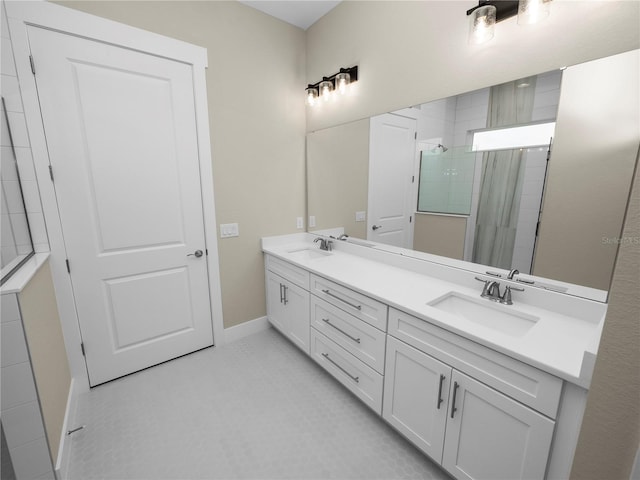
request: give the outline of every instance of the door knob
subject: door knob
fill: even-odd
[[[196,250],[195,252],[187,255],[188,256],[194,256],[198,258],[202,257],[203,255],[203,251],[201,250]]]
[[[373,225],[372,228],[374,231],[381,228],[383,227],[380,225]]]

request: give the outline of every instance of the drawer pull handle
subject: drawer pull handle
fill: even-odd
[[[335,366],[344,373],[357,383],[359,383],[359,377],[351,375],[350,373],[337,363],[333,360],[330,358],[328,353],[322,353],[323,358],[324,357]]]
[[[443,384],[446,377],[444,377],[446,376],[441,374],[440,376],[439,385],[438,396],[437,405],[437,409],[440,409],[441,403],[443,402],[442,395]]]
[[[345,300],[339,297],[332,293],[327,289],[323,289],[322,292],[329,296],[330,296],[352,307],[353,308],[357,308],[355,309],[360,310],[362,309],[361,305],[356,305]]]
[[[456,382],[454,382],[454,386],[452,404],[451,412],[451,416],[452,420],[454,418],[454,414],[457,410],[456,406],[455,408],[456,401],[456,397],[458,388],[459,388],[459,384]]]
[[[323,323],[324,322],[335,329],[355,342],[359,344],[361,341],[361,339],[352,336],[340,328],[330,322],[330,319],[324,318],[322,318]]]

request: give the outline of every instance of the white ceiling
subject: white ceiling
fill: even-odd
[[[238,0],[242,3],[291,24],[306,30],[314,23],[341,2],[341,0],[329,1],[331,0]]]

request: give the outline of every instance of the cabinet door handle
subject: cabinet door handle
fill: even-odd
[[[440,409],[441,404],[443,401],[442,396],[442,392],[444,381],[446,377],[444,377],[446,376],[441,374],[440,376],[439,385],[438,395],[437,404],[437,409]]]
[[[330,322],[330,319],[326,318],[322,318],[323,323],[324,322],[355,342],[359,344],[361,341],[361,339],[352,336],[340,328]]]
[[[322,292],[329,296],[330,296],[352,307],[353,308],[357,308],[355,309],[360,310],[362,309],[361,305],[356,305],[345,300],[339,297],[332,293],[327,289],[323,289]]]
[[[284,302],[283,300],[284,305],[287,305],[288,302],[287,295],[288,286],[284,285],[283,284],[283,289],[284,293],[283,298]]]
[[[283,303],[283,284],[280,283],[279,285],[280,289],[280,303]]]
[[[357,383],[359,383],[359,377],[351,375],[350,373],[332,359],[330,358],[328,353],[322,353],[321,355],[324,357],[331,363]]]
[[[451,416],[452,420],[454,418],[454,414],[457,410],[456,406],[455,408],[457,392],[459,385],[457,382],[454,382],[454,386],[452,404],[451,412]]]

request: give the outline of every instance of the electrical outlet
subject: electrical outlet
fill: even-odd
[[[301,229],[304,228],[303,217],[296,217],[296,227],[297,229]]]
[[[359,211],[355,213],[355,221],[358,222],[362,222],[366,221],[366,212],[364,211]]]
[[[239,235],[239,230],[238,223],[232,223],[230,224],[220,224],[220,237],[223,238],[234,237],[238,237]]]
[[[309,220],[308,224],[310,228],[312,228],[316,226],[316,217],[314,216],[309,216]]]

